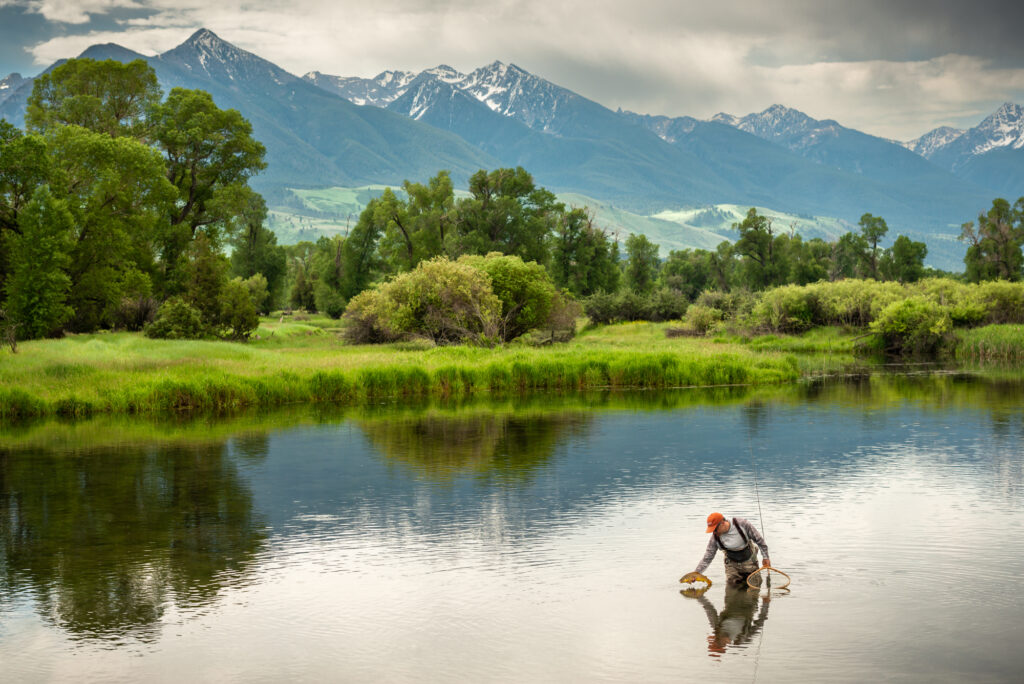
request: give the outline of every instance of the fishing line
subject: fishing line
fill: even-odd
[[[750,435],[748,434],[748,449],[752,464],[754,473],[755,491],[758,509],[762,538],[766,538],[766,528],[759,498],[758,477],[756,462],[754,457]],[[760,636],[758,640],[758,645],[754,660],[755,665],[753,675],[752,682],[756,683],[758,674],[760,653],[765,637],[767,620],[761,627]],[[769,584],[769,598],[771,589]],[[770,572],[768,574],[770,579]]]
[[[758,477],[758,473],[755,459],[753,454],[752,447],[749,435],[748,436],[748,448],[753,468],[754,474],[755,492],[758,508],[762,537],[767,537],[766,532],[766,528],[759,498]]]

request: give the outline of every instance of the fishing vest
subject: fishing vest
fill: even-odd
[[[716,539],[729,560],[740,563],[750,560],[753,554],[749,541],[741,526],[737,524],[736,518],[732,518],[731,523],[745,543],[744,547],[739,550],[735,550],[726,549],[722,543],[716,531]]]

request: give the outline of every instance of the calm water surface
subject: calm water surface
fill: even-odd
[[[0,428],[0,662],[3,682],[74,681],[676,681],[1018,681],[1024,666],[1024,383],[948,376],[880,377],[786,389],[605,395],[458,406],[386,407],[347,413],[300,412],[173,424],[100,421]],[[704,520],[711,510],[748,517],[765,532],[774,564],[792,575],[791,591],[760,595],[726,590],[720,556],[707,572],[716,584],[701,598],[683,596],[677,578],[697,565],[707,541]]]

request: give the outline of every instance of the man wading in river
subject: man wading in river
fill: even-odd
[[[728,521],[721,513],[716,512],[709,515],[707,519],[707,533],[713,533],[703,558],[694,572],[686,575],[681,581],[693,581],[695,575],[702,574],[714,558],[720,547],[725,555],[724,563],[727,581],[731,584],[738,585],[744,584],[748,576],[758,569],[757,556],[757,546],[764,554],[763,567],[770,567],[770,562],[767,545],[758,530],[745,518],[735,517]]]

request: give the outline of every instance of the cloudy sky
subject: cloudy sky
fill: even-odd
[[[32,76],[60,57],[74,57],[90,44],[112,42],[152,55],[176,46],[200,26],[299,75],[314,70],[345,76],[371,76],[385,69],[419,70],[444,63],[466,71],[498,59],[512,63],[606,105],[646,113],[708,117],[720,111],[743,115],[779,103],[878,135],[909,140],[939,125],[972,126],[1005,101],[1024,103],[1024,3],[1019,0],[766,0],[463,0],[381,0],[353,2],[344,0],[19,0],[0,0],[0,77],[15,71]]]

